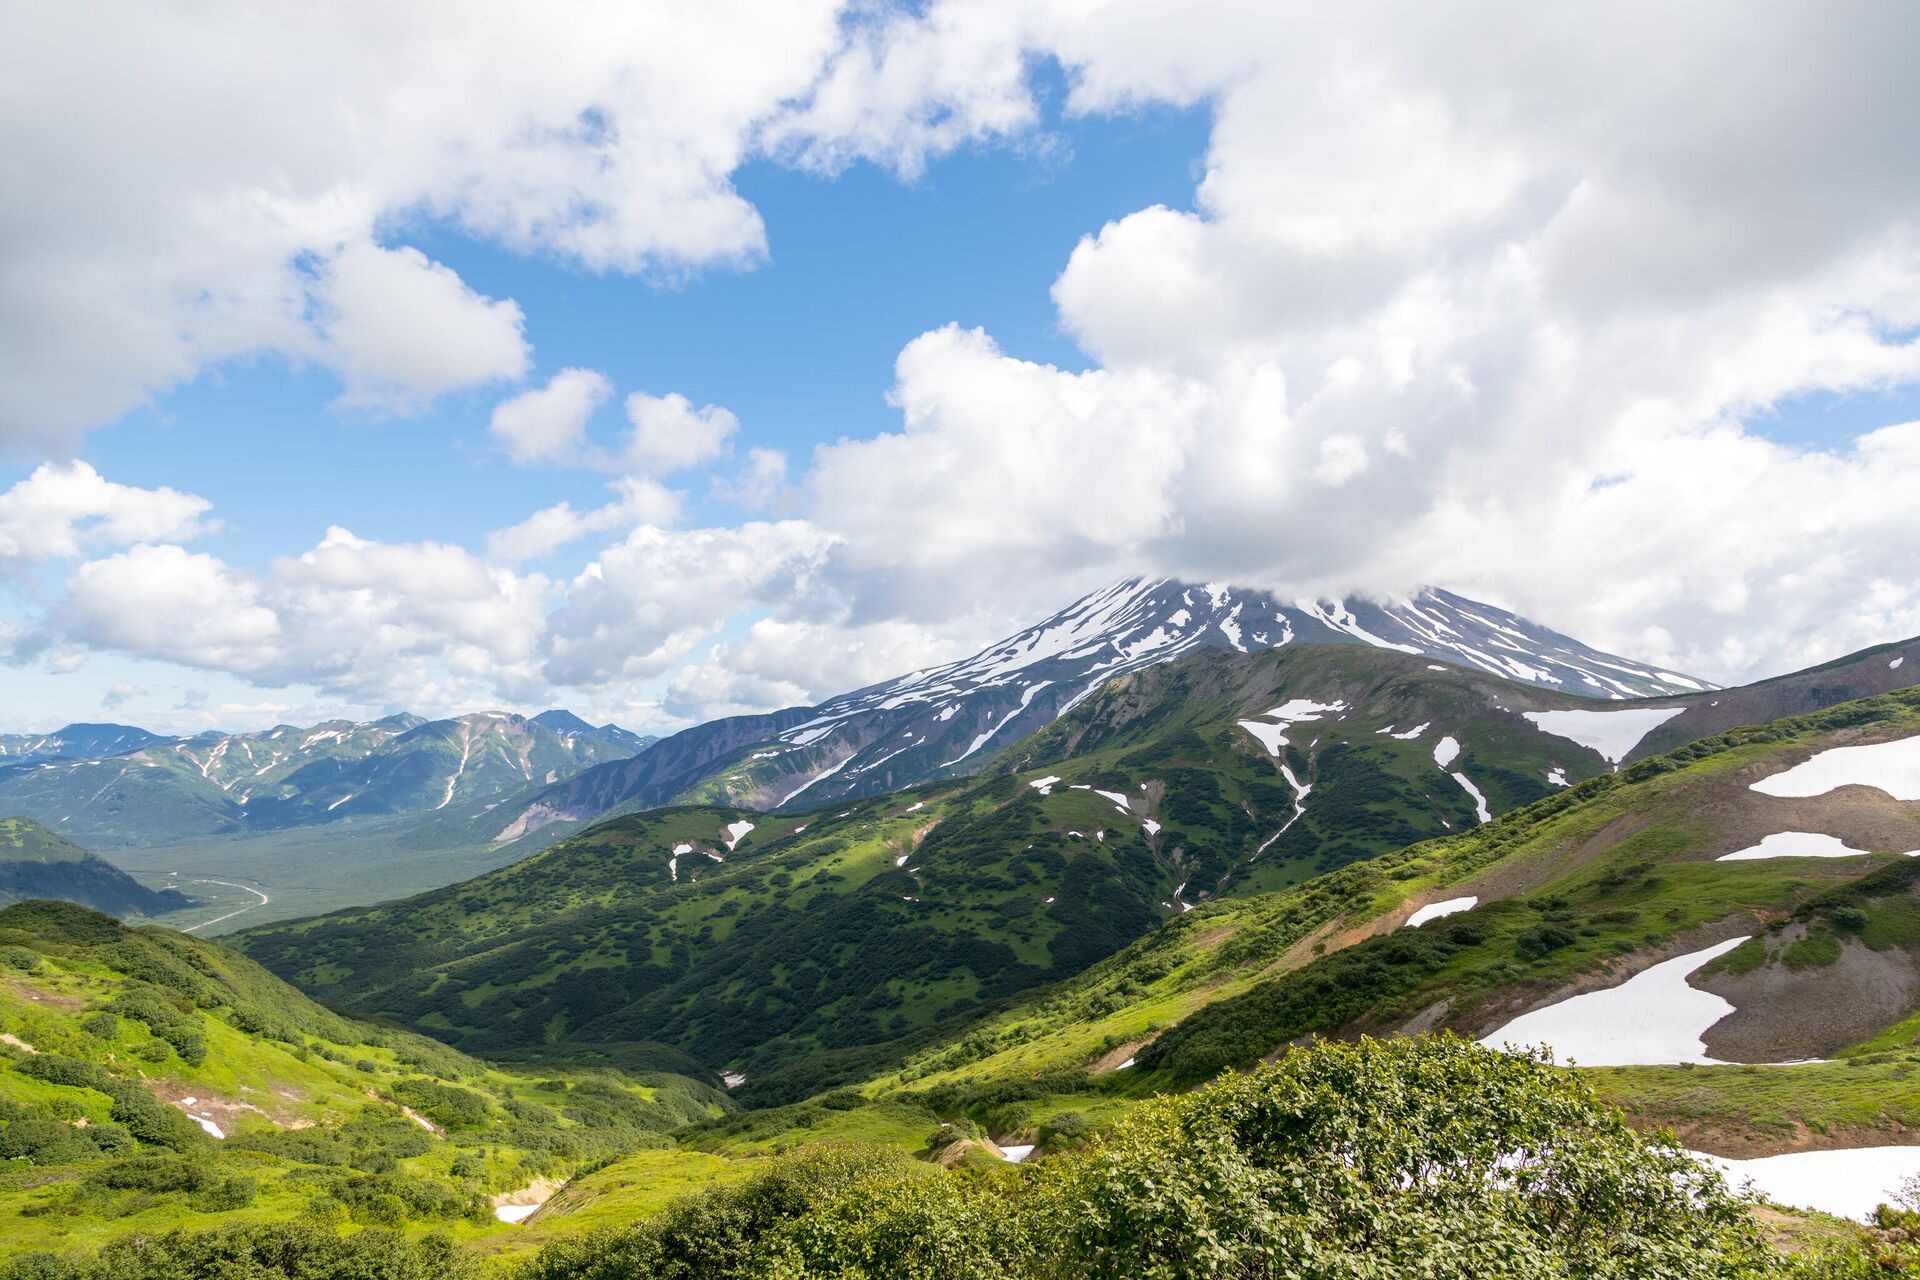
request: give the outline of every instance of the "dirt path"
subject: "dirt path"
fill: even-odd
[[[212,883],[243,890],[258,897],[258,902],[248,904],[220,916],[183,928],[181,932],[190,933],[224,921],[268,903],[270,899],[266,893],[243,884],[208,878],[187,878],[192,883]]]

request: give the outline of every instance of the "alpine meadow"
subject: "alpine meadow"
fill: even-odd
[[[0,1181],[0,1280],[1883,1280],[1920,1276],[1920,90],[1920,7],[1889,0],[1811,6],[1111,0],[603,0],[230,7],[0,0]]]

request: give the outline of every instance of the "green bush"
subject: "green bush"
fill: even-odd
[[[477,1280],[476,1262],[439,1234],[412,1241],[388,1230],[365,1230],[344,1237],[314,1222],[231,1227],[207,1232],[177,1231],[158,1236],[136,1234],[110,1244],[92,1256],[25,1255],[0,1265],[0,1280]]]
[[[885,1152],[825,1147],[778,1158],[747,1182],[687,1200],[651,1222],[553,1244],[521,1270],[516,1280],[787,1280],[794,1277],[900,1280],[994,1276],[1010,1280],[1518,1280],[1756,1280],[1781,1274],[1750,1219],[1750,1205],[1676,1147],[1642,1139],[1574,1077],[1528,1057],[1493,1053],[1451,1037],[1317,1046],[1195,1092],[1148,1101],[1088,1150],[1046,1159],[1024,1176],[1010,1169],[950,1173]]]

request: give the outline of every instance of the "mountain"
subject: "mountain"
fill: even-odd
[[[165,741],[161,736],[137,727],[114,724],[87,724],[75,723],[43,735],[21,734],[0,734],[0,765],[37,762],[44,760],[111,757]]]
[[[906,1053],[895,1080],[988,1082],[1054,1072],[1127,1073],[1112,1082],[1130,1093],[1184,1087],[1310,1039],[1452,1030],[1469,1037],[1551,1044],[1585,1062],[1615,1063],[1603,1086],[1653,1125],[1687,1121],[1707,1148],[1741,1156],[1794,1141],[1794,1120],[1766,1119],[1771,1104],[1835,1129],[1826,1140],[1920,1130],[1920,1094],[1900,1090],[1920,1021],[1920,728],[1920,690],[1910,688],[1763,725],[1736,729],[1595,777],[1486,825],[1359,862],[1283,891],[1203,905],[1036,999],[969,1022]],[[1833,1058],[1836,1066],[1680,1067],[1703,1060],[1770,1065]],[[1897,1109],[1889,1114],[1861,1104],[1877,1090]],[[1644,974],[1642,1005],[1619,994]],[[1615,993],[1602,1003],[1570,1003],[1598,992]]]
[[[0,818],[0,906],[30,899],[57,899],[75,903],[115,916],[154,916],[191,907],[195,900],[177,890],[151,890],[100,858],[25,818]]]
[[[1239,653],[1290,646],[1341,645],[1398,651],[1584,698],[1619,699],[1708,691],[1707,683],[1603,653],[1504,611],[1432,588],[1401,602],[1284,600],[1264,591],[1133,578],[1091,594],[1056,615],[969,658],[830,699],[818,706],[713,722],[671,736],[641,758],[585,772],[563,784],[515,798],[498,811],[505,821],[484,834],[502,842],[519,840],[552,824],[577,825],[609,812],[641,810],[675,802],[732,805],[765,811],[819,807],[978,771],[997,753],[1061,716],[1114,678],[1210,648]]]
[[[364,1267],[212,1264],[191,1274],[415,1275],[395,1268],[396,1241],[436,1230],[501,1243],[518,1231],[494,1206],[538,1203],[549,1186],[631,1152],[664,1147],[669,1130],[725,1114],[730,1107],[716,1082],[677,1073],[693,1065],[658,1047],[636,1051],[631,1073],[604,1063],[514,1067],[479,1062],[420,1035],[347,1019],[312,1001],[225,946],[157,927],[135,929],[67,902],[30,901],[0,911],[0,1140],[9,1173],[0,1191],[0,1254],[57,1253],[122,1237],[133,1248],[183,1226],[259,1229],[281,1259],[312,1229],[333,1242],[346,1227],[371,1228],[387,1259]],[[189,1274],[123,1259],[116,1275]],[[32,1274],[64,1275],[45,1257]]]
[[[1658,708],[1603,704],[1390,650],[1344,645],[1302,645],[1249,653],[1209,649],[1114,680],[980,774],[800,815],[681,805],[613,819],[484,877],[395,903],[254,929],[235,940],[250,956],[327,1000],[425,1028],[476,1051],[658,1039],[756,1080],[920,1034],[1078,972],[1210,901],[1267,895],[1550,798],[1587,779],[1607,777],[1656,720],[1680,717],[1694,701],[1740,706],[1745,690],[1700,692]],[[1875,672],[1914,676],[1878,652],[1807,678],[1836,700]]]
[[[531,718],[487,711],[433,722],[405,713],[370,722],[329,721],[307,727],[281,726],[255,733],[205,733],[182,739],[153,739],[116,754],[90,758],[37,759],[0,768],[0,811],[14,810],[99,847],[142,847],[193,837],[270,831],[368,816],[419,814],[478,805],[531,785],[546,785],[645,748],[649,742],[615,726],[595,728],[562,711]]]

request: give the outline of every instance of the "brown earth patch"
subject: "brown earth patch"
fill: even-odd
[[[1636,1105],[1622,1105],[1629,1124],[1644,1133],[1669,1132],[1687,1149],[1734,1159],[1752,1159],[1788,1153],[1920,1143],[1920,1131],[1889,1120],[1875,1125],[1843,1126],[1817,1132],[1799,1120],[1777,1127],[1746,1127],[1732,1117],[1706,1118],[1667,1116],[1654,1109]]]
[[[1795,969],[1774,962],[1743,974],[1716,972],[1693,984],[1723,997],[1735,1006],[1735,1012],[1715,1024],[1703,1037],[1710,1055],[1725,1061],[1762,1063],[1824,1057],[1868,1038],[1914,1011],[1920,996],[1920,959],[1900,948],[1877,952],[1850,938],[1833,964]],[[1777,948],[1805,937],[1805,927],[1795,923],[1770,942]]]
[[[3,979],[11,991],[20,998],[65,1011],[77,1011],[86,1007],[86,1001],[54,992],[19,979],[7,978]]]
[[[233,1137],[245,1114],[259,1115],[277,1127],[286,1128],[271,1113],[249,1102],[221,1097],[180,1081],[165,1079],[142,1079],[141,1084],[159,1100],[177,1108],[194,1118],[212,1120],[227,1137]]]
[[[1154,1035],[1125,1043],[1116,1047],[1097,1058],[1087,1069],[1090,1074],[1099,1075],[1115,1071],[1124,1063],[1135,1057],[1141,1049],[1152,1043],[1158,1036]]]

